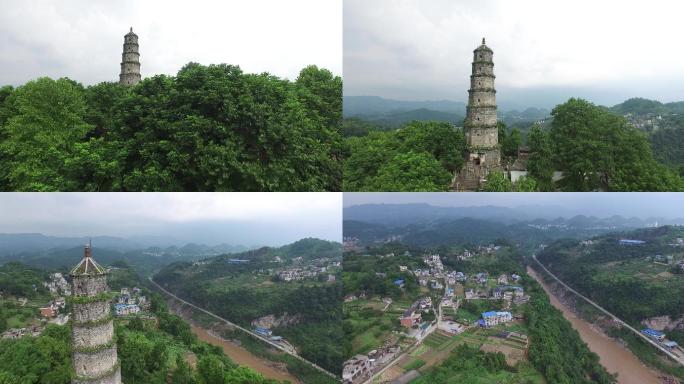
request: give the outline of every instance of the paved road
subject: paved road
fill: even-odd
[[[672,359],[682,365],[684,365],[684,356],[680,357],[674,354],[651,339],[616,316],[606,310],[593,301],[571,288],[552,273],[539,261],[537,259],[535,254],[531,257],[541,268],[566,289],[581,298],[602,312],[610,317],[616,322],[628,329],[658,349]]]
[[[183,303],[193,308],[213,317],[255,338],[268,344],[273,347],[278,349],[288,354],[313,367],[323,373],[337,380],[341,378],[314,363],[294,353],[290,350],[262,336],[221,317],[182,299],[174,294],[163,288],[149,277],[149,281],[162,292]]]

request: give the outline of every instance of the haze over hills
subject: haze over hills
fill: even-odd
[[[344,96],[344,106],[343,113],[346,118],[354,117],[390,125],[396,125],[413,120],[425,121],[430,120],[446,121],[461,124],[466,112],[466,104],[460,101],[446,100],[422,100],[410,101],[389,99],[376,96]],[[684,101],[664,103],[655,100],[636,97],[628,99],[621,103],[606,108],[619,115],[630,114],[636,115],[657,114],[684,114]],[[517,122],[542,120],[550,116],[550,109],[531,104],[526,106],[510,104],[498,101],[498,117],[508,124]]]
[[[540,224],[547,223],[569,223],[579,225],[609,225],[621,227],[635,228],[647,226],[657,222],[661,224],[684,224],[684,219],[677,218],[649,217],[630,217],[626,218],[619,215],[600,217],[582,215],[575,210],[558,205],[523,205],[515,207],[508,207],[491,205],[460,207],[450,207],[436,206],[425,203],[416,203],[414,204],[365,204],[348,206],[344,210],[344,219],[394,226],[443,220],[467,218],[492,221],[508,224],[519,222],[527,222]]]

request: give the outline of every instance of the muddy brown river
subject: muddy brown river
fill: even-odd
[[[554,296],[549,286],[544,282],[532,268],[528,267],[527,273],[537,280],[543,287],[550,299],[551,304],[562,312],[564,316],[578,332],[583,341],[588,345],[589,349],[598,355],[601,363],[609,372],[618,374],[618,383],[623,384],[659,384],[660,380],[655,372],[641,363],[637,357],[629,350],[604,334],[596,330],[586,321],[577,316]]]
[[[231,358],[237,364],[249,367],[262,374],[264,377],[281,381],[288,380],[293,383],[301,383],[298,379],[287,372],[272,366],[268,361],[258,358],[245,349],[229,341],[224,340],[208,332],[204,329],[191,323],[192,330],[197,336],[201,340],[214,345],[222,347],[225,354]]]

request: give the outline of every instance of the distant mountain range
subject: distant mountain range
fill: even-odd
[[[134,240],[108,236],[99,236],[91,238],[83,237],[64,237],[50,236],[34,233],[24,234],[0,234],[0,264],[12,261],[19,261],[33,266],[45,268],[57,268],[73,266],[82,258],[84,245],[90,241],[93,246],[94,257],[102,264],[106,265],[118,260],[123,260],[144,272],[149,272],[174,261],[191,260],[226,254],[244,252],[258,247],[252,246],[222,244],[210,246],[203,244],[190,243],[179,246],[147,246],[149,239],[139,237]],[[165,239],[162,244],[169,243]]]
[[[428,204],[364,204],[344,208],[344,219],[393,226],[401,226],[416,223],[434,222],[439,220],[467,218],[485,220],[509,224],[523,222],[537,224],[562,224],[594,226],[599,225],[606,225],[629,228],[645,227],[656,222],[660,224],[684,224],[684,219],[647,218],[643,219],[635,217],[627,218],[616,216],[602,218],[579,215],[575,212],[560,206],[534,205],[521,206],[514,208],[494,206],[449,207],[435,206]]]
[[[445,121],[457,125],[461,124],[466,112],[466,106],[465,102],[446,100],[407,101],[388,99],[376,96],[344,96],[344,107],[343,112],[345,118],[358,118],[388,126],[398,126],[413,120],[424,121],[428,120]],[[660,114],[684,114],[684,101],[680,102],[662,103],[658,101],[641,98],[632,98],[606,109],[620,115],[631,113],[635,115]],[[550,116],[550,110],[542,108],[528,108],[521,111],[499,105],[498,117],[508,125],[523,122],[530,122],[542,120]]]
[[[563,207],[532,205],[513,208],[492,206],[466,207],[442,207],[425,204],[369,204],[348,207],[344,209],[344,236],[358,239],[362,245],[399,239],[403,243],[425,247],[464,243],[477,243],[490,242],[504,238],[523,243],[543,243],[563,238],[585,238],[605,233],[646,227],[654,225],[684,224],[684,219],[673,219],[653,218],[643,219],[635,217],[625,218],[620,216],[600,217],[578,215]]]
[[[424,101],[404,101],[388,99],[375,96],[345,96],[343,113],[345,118],[357,118],[374,122],[381,125],[395,127],[414,120],[423,121],[431,120],[448,122],[457,125],[462,125],[466,112],[466,103],[446,100]],[[499,110],[499,117],[508,124],[512,124],[518,122],[535,121],[546,118],[550,113],[549,109],[529,108],[521,112],[517,110]]]

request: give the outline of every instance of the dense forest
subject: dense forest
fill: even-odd
[[[333,372],[339,372],[342,364],[341,345],[341,314],[342,283],[313,280],[285,283],[279,282],[276,277],[263,272],[275,267],[273,260],[276,256],[284,259],[281,265],[289,265],[296,256],[308,261],[314,258],[335,258],[341,261],[341,244],[315,239],[304,239],[292,244],[277,248],[264,247],[258,250],[207,259],[204,264],[176,263],[169,265],[153,277],[155,281],[181,297],[197,305],[245,327],[251,327],[250,323],[257,318],[271,314],[277,317],[287,316],[293,323],[274,330],[298,348],[299,354]],[[251,260],[247,263],[232,264],[228,260],[235,258]]]
[[[629,103],[609,109],[595,105],[584,100],[573,98],[555,107],[551,113],[550,124],[518,125],[508,127],[499,123],[499,140],[503,163],[511,165],[516,158],[519,146],[525,144],[532,153],[526,164],[528,175],[514,184],[502,173],[492,173],[483,187],[483,191],[674,191],[684,189],[684,182],[679,168],[684,158],[681,149],[681,115],[669,115],[663,119],[667,127],[649,135],[637,129],[619,114],[642,109]],[[443,191],[448,189],[454,173],[462,167],[466,148],[463,131],[450,122],[413,121],[391,131],[387,126],[357,118],[347,118],[342,124],[348,151],[344,167],[344,191]],[[680,103],[660,104],[657,110],[681,110]],[[562,171],[564,176],[561,180],[553,181],[554,171]]]
[[[684,315],[684,279],[675,266],[656,264],[651,259],[657,255],[666,255],[681,254],[677,249],[669,245],[676,237],[684,237],[684,231],[679,227],[666,226],[652,229],[643,229],[631,232],[611,234],[595,238],[591,246],[584,246],[573,240],[559,241],[550,245],[538,254],[538,259],[563,281],[626,321],[638,326],[641,321],[649,317],[669,315],[676,319]],[[619,238],[633,238],[647,241],[642,246],[622,246],[618,244]]]
[[[344,167],[344,191],[445,191],[449,188],[454,172],[460,169],[464,163],[465,138],[462,130],[447,122],[429,122],[413,121],[395,130],[387,130],[360,119],[345,119],[343,125],[348,151]],[[499,129],[503,152],[506,157],[516,153],[521,140],[520,132],[516,129],[508,131],[504,123],[499,123]]]
[[[300,191],[335,191],[341,188],[343,144],[340,132],[342,108],[342,80],[327,70],[311,66],[304,68],[293,82],[267,74],[245,74],[238,67],[224,64],[207,66],[191,63],[183,67],[176,76],[159,75],[145,79],[135,86],[128,88],[115,83],[102,83],[86,87],[70,79],[39,78],[16,88],[4,87],[0,91],[0,190],[13,191]]]
[[[607,384],[616,382],[615,378],[609,374],[599,362],[599,357],[589,349],[569,322],[565,319],[560,311],[551,305],[548,297],[541,286],[531,278],[525,275],[523,281],[526,293],[530,295],[531,299],[525,311],[525,316],[531,342],[528,353],[529,360],[535,367],[543,373],[549,383],[567,384],[584,383],[598,383]]]

